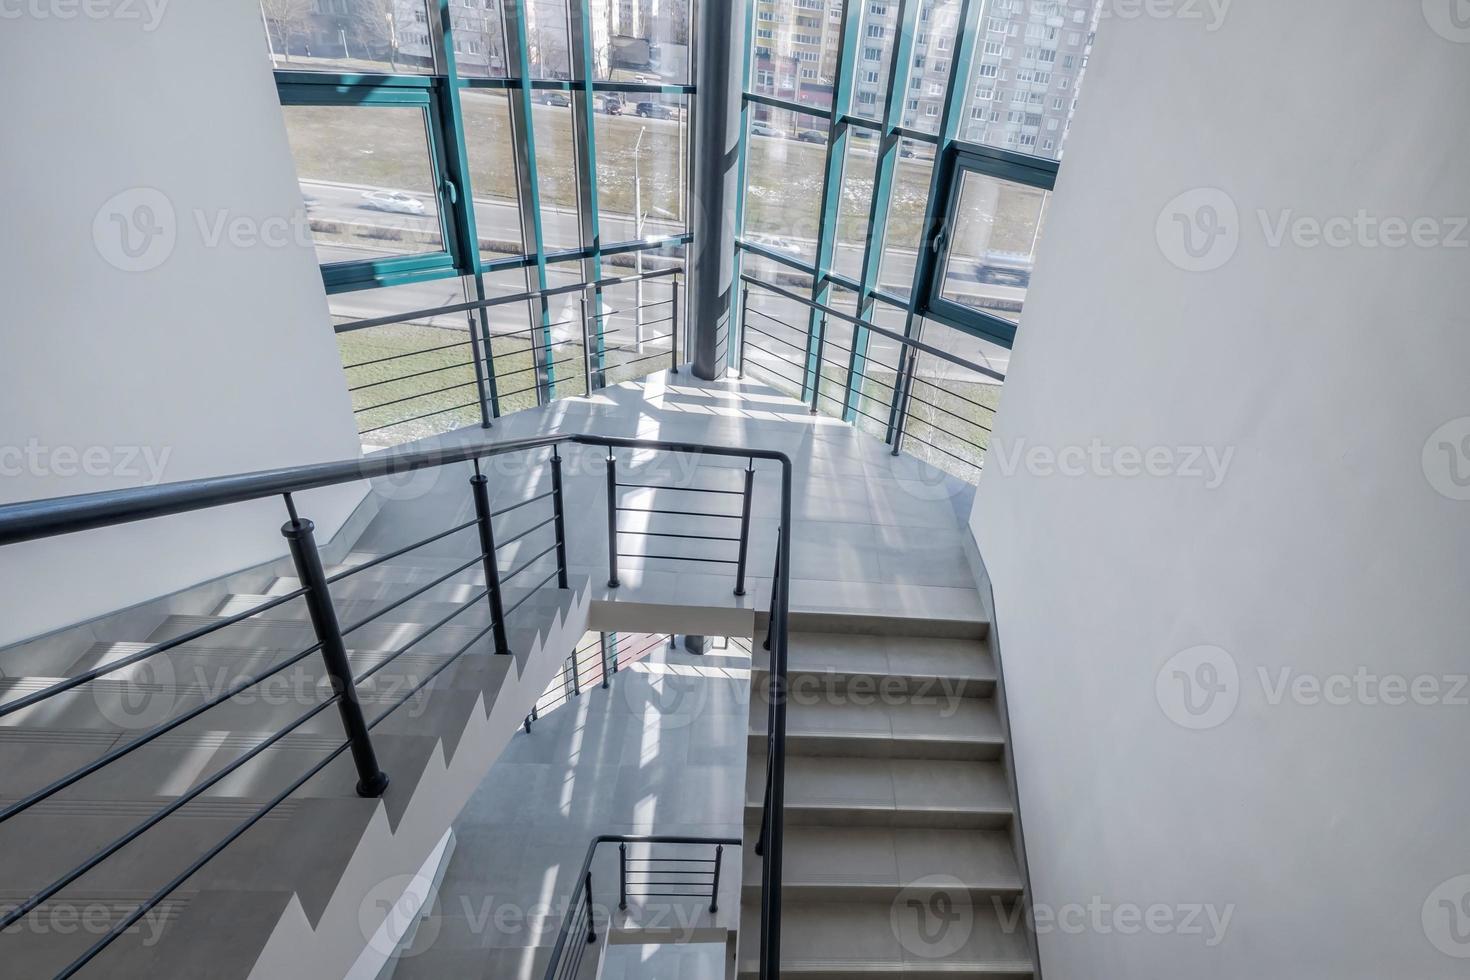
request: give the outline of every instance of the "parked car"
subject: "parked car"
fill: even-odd
[[[544,98],[544,104],[551,106],[568,107],[571,103],[570,98],[565,92],[554,92],[547,94]]]
[[[404,192],[389,190],[376,190],[362,192],[363,208],[401,214],[422,215],[426,212],[424,202]]]
[[[645,101],[637,103],[636,114],[641,117],[653,119],[674,119],[674,111],[665,104]]]
[[[763,123],[754,123],[751,127],[751,135],[763,137],[785,137],[785,132]]]
[[[609,115],[623,115],[625,108],[625,104],[621,97],[614,95],[608,95],[603,98],[602,108],[605,113]]]
[[[974,277],[976,282],[1018,288],[1028,288],[1032,269],[1032,257],[1024,253],[1001,252],[990,252],[975,264]]]
[[[769,251],[775,252],[799,258],[802,254],[801,248],[793,242],[779,236],[757,234],[748,237],[750,242]]]
[[[828,141],[826,134],[818,130],[809,130],[800,131],[797,136],[798,141],[817,144],[824,144]]]

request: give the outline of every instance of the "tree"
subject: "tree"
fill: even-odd
[[[313,8],[312,0],[261,0],[261,5],[266,24],[269,40],[276,45],[286,61],[290,61],[290,44],[293,37],[304,33],[309,24]]]
[[[398,0],[355,0],[352,13],[353,33],[361,45],[370,50],[387,48],[390,62],[396,71],[400,45],[400,32],[409,24],[402,22]]]

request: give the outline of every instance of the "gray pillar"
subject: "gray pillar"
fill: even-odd
[[[703,636],[689,635],[684,636],[684,647],[687,652],[700,655],[706,654],[710,648],[710,642],[708,638]]]
[[[700,14],[696,58],[697,107],[693,148],[692,231],[694,238],[689,257],[688,333],[693,371],[698,378],[712,380],[724,376],[734,291],[734,220],[736,201],[741,189],[737,186],[740,130],[746,0],[707,0],[699,4]]]

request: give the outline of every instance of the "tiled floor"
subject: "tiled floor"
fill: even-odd
[[[413,947],[397,967],[396,980],[489,977],[539,979],[546,962],[531,950],[552,945],[591,839],[600,834],[679,834],[707,837],[740,837],[745,759],[749,653],[735,643],[702,656],[666,649],[614,677],[608,690],[595,687],[536,722],[531,733],[518,733],[455,822],[456,847],[443,880],[435,913],[423,923]],[[600,907],[616,903],[615,848],[604,846],[594,867],[594,899]],[[682,954],[658,960],[686,979],[705,975]],[[738,873],[739,855],[731,855],[726,874]]]
[[[963,547],[974,488],[908,456],[894,457],[882,443],[833,418],[810,415],[804,406],[759,383],[732,379],[703,383],[687,373],[659,375],[507,417],[490,430],[466,429],[442,437],[444,443],[495,442],[553,433],[590,433],[785,451],[793,460],[793,609],[813,611],[845,611],[951,618],[979,618],[978,599]],[[769,462],[756,466],[748,596],[733,599],[733,567],[634,559],[620,561],[620,590],[600,590],[593,598],[763,609],[767,605],[780,503],[779,467]],[[370,533],[359,547],[383,551],[471,517],[467,467],[420,472],[389,488],[383,505],[396,519],[376,522],[375,528],[392,527],[392,539]],[[604,451],[575,446],[564,453],[571,565],[600,584],[608,573]],[[618,453],[619,479],[662,486],[740,488],[743,459]],[[487,464],[496,508],[524,499],[550,487],[544,450],[531,460],[524,454],[499,458]],[[735,522],[625,514],[623,528],[725,534]],[[738,509],[738,498],[667,490],[623,492],[655,507],[699,501],[721,510]],[[656,538],[661,554],[733,556],[733,546]],[[501,540],[545,518],[540,503],[506,516]],[[503,561],[519,563],[540,551],[549,540],[541,530],[508,549]],[[440,555],[472,554],[473,541],[441,541]],[[623,534],[620,550],[640,550],[636,536]],[[549,559],[525,573],[529,583],[538,580]]]

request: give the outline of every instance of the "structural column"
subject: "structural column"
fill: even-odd
[[[747,52],[731,39],[744,38],[747,0],[722,0],[699,5],[702,21],[697,32],[697,106],[693,147],[692,227],[693,237],[689,261],[688,330],[694,374],[709,381],[724,375],[735,292],[734,275],[735,209],[740,191],[738,180],[743,61]]]

